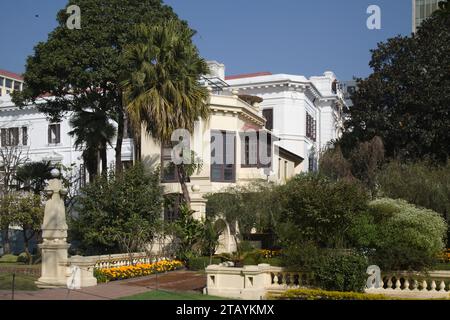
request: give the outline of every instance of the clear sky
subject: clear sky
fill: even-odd
[[[165,3],[173,7],[176,13],[198,32],[195,41],[203,57],[209,60],[216,60],[225,64],[227,75],[265,71],[280,73],[302,74],[306,76],[319,75],[328,70],[334,71],[341,80],[351,79],[353,76],[364,77],[369,74],[370,49],[375,48],[377,43],[399,34],[408,36],[412,29],[412,0],[166,0]],[[46,40],[48,34],[56,25],[56,12],[67,4],[67,0],[15,0],[2,2],[0,9],[0,69],[21,73],[25,70],[26,57],[33,53],[33,48],[37,42]],[[366,12],[369,5],[378,5],[381,9],[381,30],[369,30],[366,26],[366,21],[369,16]]]

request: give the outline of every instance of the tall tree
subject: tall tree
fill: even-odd
[[[357,143],[367,141],[378,135],[383,139],[387,157],[399,157],[405,160],[412,160],[427,157],[440,162],[446,162],[450,153],[450,113],[450,54],[450,15],[443,10],[439,10],[423,23],[417,33],[409,37],[396,37],[378,45],[377,49],[372,51],[372,58],[370,65],[374,71],[367,79],[358,79],[358,90],[352,96],[354,106],[347,110],[348,118],[345,132],[341,141],[344,153],[348,153]]]
[[[89,175],[91,183],[98,174],[98,159],[100,158],[102,166],[102,173],[106,174],[108,169],[107,152],[107,148],[116,133],[115,127],[111,124],[105,114],[96,110],[83,110],[75,113],[70,122],[72,127],[75,129],[68,133],[76,138],[74,143],[77,148],[84,149],[82,155],[85,163],[88,164],[87,168]]]
[[[128,69],[132,70],[123,82],[124,92],[128,115],[135,128],[143,126],[152,137],[163,144],[171,143],[171,134],[178,129],[185,129],[192,133],[195,123],[200,118],[205,119],[209,118],[208,91],[197,82],[201,75],[208,72],[206,61],[200,57],[197,49],[191,40],[195,32],[186,28],[179,21],[171,20],[161,25],[151,26],[142,24],[134,28],[132,44],[126,48],[125,54],[129,64]],[[190,204],[189,192],[186,184],[189,171],[185,164],[176,164],[176,170],[185,201]],[[186,155],[192,159],[193,155]]]
[[[21,189],[26,191],[30,191],[38,195],[44,190],[46,184],[46,180],[52,179],[51,173],[50,173],[53,167],[50,161],[42,161],[40,162],[29,162],[24,164],[17,169],[15,176],[16,179],[22,184]]]
[[[113,120],[117,124],[116,153],[116,172],[120,173],[122,169],[121,158],[125,113],[122,98],[122,93],[119,84],[121,75],[124,71],[123,48],[129,41],[131,28],[138,23],[144,23],[151,25],[167,19],[179,19],[169,6],[163,5],[161,0],[69,0],[68,5],[78,5],[81,11],[81,29],[68,29],[67,24],[70,14],[64,9],[59,12],[57,16],[58,26],[50,33],[46,42],[38,43],[34,50],[34,54],[28,58],[24,76],[25,80],[25,90],[21,93],[16,92],[13,98],[15,103],[21,106],[41,98],[42,102],[38,106],[40,110],[48,114],[50,118],[57,120],[70,111],[79,111],[89,107],[95,107],[102,111],[107,118]],[[183,23],[184,28],[188,29],[187,24]]]

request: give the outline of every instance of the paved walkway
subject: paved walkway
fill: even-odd
[[[100,284],[94,287],[84,288],[80,290],[56,289],[43,289],[36,291],[15,291],[14,300],[110,300],[142,293],[157,289],[187,291],[200,291],[206,284],[206,276],[195,272],[185,271],[175,271],[164,274],[156,275],[134,279],[130,279],[110,282],[105,284]],[[11,291],[0,291],[0,300],[11,300]]]

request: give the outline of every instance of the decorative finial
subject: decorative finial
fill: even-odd
[[[57,168],[53,168],[55,169],[52,169],[50,173],[53,179],[54,178],[59,178],[60,174],[60,172]]]

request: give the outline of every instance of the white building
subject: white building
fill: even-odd
[[[61,122],[57,123],[50,123],[45,114],[41,113],[35,105],[30,105],[23,108],[18,108],[11,100],[10,95],[0,96],[0,148],[7,149],[13,147],[18,147],[22,153],[21,157],[25,157],[30,161],[50,161],[53,163],[60,163],[68,167],[75,164],[77,168],[81,170],[80,174],[86,175],[83,165],[82,151],[74,148],[74,138],[68,133],[73,130],[69,124],[70,114],[65,115]],[[122,153],[122,161],[133,161],[133,143],[131,139],[125,139],[123,144]],[[115,158],[115,151],[110,145],[107,153],[108,163],[113,164]]]
[[[332,140],[339,138],[342,134],[343,124],[342,112],[345,102],[343,93],[333,72],[327,71],[322,76],[306,77],[299,75],[260,73],[225,77],[225,81],[233,88],[239,90],[240,94],[255,95],[265,99],[261,104],[264,116],[269,120],[266,127],[273,131],[277,137],[281,138],[280,146],[305,159],[303,163],[302,171],[316,170],[319,152]]]

